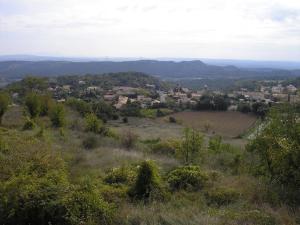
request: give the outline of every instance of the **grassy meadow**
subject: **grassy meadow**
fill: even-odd
[[[245,151],[244,146],[247,140],[238,138],[250,128],[256,121],[255,117],[234,112],[182,112],[170,115],[176,118],[177,123],[170,123],[167,117],[154,119],[129,117],[127,124],[120,120],[108,121],[106,125],[115,135],[107,136],[86,132],[84,118],[70,108],[66,108],[66,127],[57,129],[52,127],[48,117],[39,117],[35,120],[36,126],[29,131],[22,128],[25,122],[24,109],[20,106],[13,106],[5,113],[1,133],[3,138],[9,132],[28,137],[34,137],[52,147],[53,151],[59,153],[66,162],[71,182],[77,182],[82,178],[92,177],[98,183],[100,192],[104,200],[113,206],[115,214],[112,224],[122,224],[135,225],[139,224],[152,225],[166,224],[171,225],[228,225],[271,225],[275,224],[294,225],[299,224],[300,218],[298,209],[293,209],[279,201],[278,197],[268,183],[251,175],[248,166],[254,158]],[[159,175],[162,180],[162,186],[168,190],[167,176],[173,169],[185,165],[176,154],[176,140],[183,139],[183,131],[186,126],[191,126],[202,131],[204,135],[205,143],[203,147],[203,156],[195,161],[208,176],[206,183],[201,189],[196,191],[189,188],[175,191],[169,190],[164,200],[156,200],[146,203],[142,201],[132,201],[126,193],[130,188],[130,184],[111,184],[106,182],[106,178],[111,174],[114,168],[136,168],[142,160],[151,160],[157,165]],[[228,150],[217,153],[207,151],[209,138],[218,135],[223,136],[223,147]],[[138,134],[136,142],[128,149],[124,144],[121,137],[129,133]],[[92,144],[86,145],[85,140],[91,140]]]

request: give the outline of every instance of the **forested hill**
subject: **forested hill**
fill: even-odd
[[[132,71],[141,72],[165,78],[168,77],[178,78],[199,77],[238,77],[254,77],[261,76],[259,77],[282,76],[300,76],[300,71],[279,70],[275,69],[244,69],[231,66],[214,66],[206,64],[199,60],[178,62],[168,61],[142,60],[135,61],[113,62],[112,61],[92,62],[79,62],[57,61],[8,61],[0,62],[0,77],[14,78],[22,77],[28,75],[48,76],[71,75],[96,74]]]

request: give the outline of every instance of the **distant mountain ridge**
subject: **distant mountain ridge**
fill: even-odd
[[[291,76],[290,77],[300,76],[300,70],[261,69],[250,69],[240,68],[233,66],[215,66],[206,64],[199,60],[185,61],[178,62],[170,61],[146,60],[136,60],[134,61],[104,61],[82,62],[60,61],[6,61],[0,62],[0,77],[13,78],[20,78],[27,75],[46,76],[76,75],[93,74],[98,74],[122,72],[126,72],[131,71],[144,73],[162,78],[215,78],[219,77],[236,78],[259,77],[268,77],[272,76],[279,77]]]

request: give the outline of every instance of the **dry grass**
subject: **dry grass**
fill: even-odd
[[[202,111],[198,112],[181,112],[171,115],[183,124],[181,125],[192,127],[196,129],[199,129],[203,131],[208,134],[217,134],[222,136],[231,138],[236,137],[242,134],[254,124],[257,119],[256,117],[251,115],[245,114],[238,112],[226,111],[222,112],[212,111]]]
[[[182,134],[183,126],[179,125],[180,124],[169,123],[158,119],[140,118],[134,118],[130,117],[129,119],[128,117],[128,123],[123,123],[120,121],[110,121],[108,124],[115,130],[119,133],[121,134],[127,130],[129,129],[133,132],[137,134],[142,139],[152,139],[159,138],[164,139],[177,138],[182,136]]]

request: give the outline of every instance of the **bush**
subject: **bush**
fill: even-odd
[[[50,110],[50,119],[54,127],[62,127],[64,126],[66,121],[65,120],[65,113],[64,106],[61,104],[56,104],[52,106]]]
[[[157,143],[153,143],[150,148],[153,153],[160,154],[171,155],[175,155],[176,151],[180,146],[180,142],[176,140],[167,140],[165,141],[158,141]]]
[[[123,123],[128,123],[128,119],[129,118],[125,117],[122,119]]]
[[[25,123],[26,124],[24,124],[22,129],[25,130],[30,130],[34,129],[35,125],[36,126],[34,122],[29,118],[27,116]]]
[[[202,189],[206,184],[208,180],[208,175],[201,170],[199,166],[183,166],[185,167],[180,167],[170,172],[167,177],[167,183],[168,181],[170,187],[173,191],[182,189],[190,191],[194,191]]]
[[[176,123],[177,121],[175,120],[177,119],[171,116],[169,118],[169,122],[172,123]]]
[[[121,167],[119,168],[114,168],[110,170],[106,176],[105,175],[104,181],[109,184],[133,184],[135,179],[137,175],[136,171],[134,168],[126,167]]]
[[[36,117],[40,114],[41,108],[41,100],[39,96],[35,93],[30,93],[26,96],[25,101],[25,105],[32,119]]]
[[[137,178],[132,188],[129,192],[129,194],[132,198],[140,200],[144,200],[148,201],[149,200],[160,199],[160,200],[164,199],[165,195],[160,182],[160,178],[157,169],[156,165],[153,162],[149,161],[143,161],[140,166],[138,172]]]
[[[206,197],[208,204],[216,205],[218,206],[227,205],[236,202],[239,198],[240,195],[239,194],[236,190],[232,189],[219,188],[217,189],[211,190],[206,193]]]
[[[73,109],[77,111],[82,115],[80,116],[85,116],[85,115],[90,113],[92,112],[92,108],[91,104],[88,103],[83,100],[79,99],[71,98],[69,98],[66,102],[67,105]]]
[[[98,141],[96,136],[94,135],[89,135],[83,140],[82,145],[83,145],[85,149],[92,149],[97,147],[98,145]]]
[[[88,114],[85,117],[86,126],[86,130],[92,132],[96,133],[100,133],[101,130],[103,126],[103,124],[102,120],[98,119],[96,115],[92,113]]]
[[[124,131],[123,135],[121,137],[121,142],[123,146],[127,149],[133,148],[136,143],[138,139],[138,136],[136,134],[129,130],[125,131]]]
[[[114,211],[112,206],[108,203],[102,199],[101,195],[100,188],[88,180],[86,179],[76,186],[75,190],[71,192],[68,197],[65,204],[66,204],[67,212],[66,218],[67,218],[70,224],[113,224],[113,217]]]
[[[183,163],[189,163],[194,162],[203,156],[203,147],[204,139],[202,134],[194,129],[186,128],[184,131],[184,136],[179,149],[178,147],[177,156],[180,158],[185,162]]]
[[[256,175],[264,176],[271,183],[278,185],[278,191],[282,195],[282,199],[290,204],[300,205],[300,136],[299,127],[300,129],[299,113],[295,107],[291,105],[285,105],[272,109],[267,119],[268,121],[265,126],[261,131],[246,147],[247,150],[257,157],[257,160],[252,163],[252,168],[256,173]]]
[[[10,225],[19,224],[21,225],[32,224],[46,225],[51,224],[65,224],[69,225],[86,224],[111,224],[113,213],[111,206],[100,197],[99,188],[90,182],[85,181],[76,185],[71,184],[68,173],[64,162],[60,155],[55,153],[54,149],[49,149],[48,143],[41,142],[34,138],[26,138],[22,135],[14,135],[13,137],[9,136],[5,139],[8,148],[7,151],[1,151],[0,164],[0,224]]]
[[[50,110],[55,103],[51,97],[52,96],[47,95],[43,95],[41,96],[40,97],[41,104],[40,109],[40,114],[41,116],[45,116],[49,114]]]

